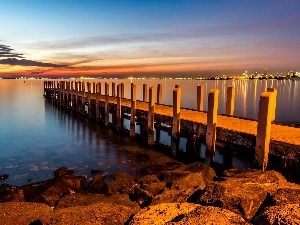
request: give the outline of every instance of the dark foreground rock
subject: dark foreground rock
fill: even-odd
[[[63,167],[57,170],[53,179],[31,184],[21,187],[16,187],[6,184],[0,185],[0,224],[80,224],[149,224],[153,223],[158,224],[250,224],[300,224],[300,208],[299,203],[300,185],[288,182],[280,173],[271,170],[266,172],[250,169],[234,169],[226,170],[223,176],[217,177],[213,169],[201,163],[186,165],[170,162],[155,162],[154,166],[148,163],[143,171],[147,174],[142,176],[139,170],[136,178],[125,172],[119,172],[112,174],[96,174],[90,183],[86,183],[86,177],[73,175],[73,171]]]

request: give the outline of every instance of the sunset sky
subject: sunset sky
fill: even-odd
[[[139,0],[133,1],[117,0],[0,0],[0,77],[9,76],[116,76],[120,75],[129,76],[187,76],[230,75],[241,74],[247,69],[248,73],[263,72],[266,68],[269,73],[282,73],[286,74],[288,70],[300,71],[300,0],[153,0]]]

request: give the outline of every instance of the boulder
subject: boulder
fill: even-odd
[[[286,205],[274,206],[273,206],[265,208],[263,212],[258,216],[254,222],[254,224],[259,225],[287,225],[300,224],[300,216],[299,218],[300,212],[300,205],[298,204],[284,204]]]
[[[227,180],[239,180],[240,182],[247,183],[253,183],[261,187],[267,191],[270,196],[273,196],[279,188],[287,185],[288,183],[284,176],[278,172],[274,171],[275,170],[263,171],[252,169],[231,169],[224,171],[224,173],[225,177],[222,179]]]
[[[253,183],[243,183],[232,179],[221,182],[213,182],[207,185],[205,189],[203,194],[200,196],[199,201],[200,204],[214,206],[230,210],[231,211],[240,214],[247,220],[251,220],[265,200],[268,193],[261,187]]]
[[[200,172],[198,173],[190,173],[186,175],[181,178],[174,181],[171,185],[171,189],[182,190],[191,189],[189,188],[199,189],[203,190],[206,186],[206,181],[207,183],[205,176]]]
[[[138,183],[141,185],[146,185],[154,183],[157,183],[161,181],[156,177],[158,176],[152,175],[146,175],[141,177],[140,176],[137,180],[137,184]]]
[[[151,205],[155,205],[163,203],[183,203],[189,201],[190,197],[191,199],[193,195],[198,194],[199,194],[199,190],[197,189],[192,188],[183,190],[177,190],[173,189],[171,190],[166,188],[162,193],[157,195],[153,197],[151,204]]]
[[[184,169],[185,171],[196,172],[200,172],[204,174],[207,179],[211,181],[216,177],[216,173],[214,169],[211,167],[210,167],[203,163],[199,162],[196,162],[189,165]]]
[[[66,175],[70,175],[74,174],[74,171],[72,170],[70,170],[65,167],[61,167],[57,169],[54,171],[54,177],[62,177]]]
[[[106,197],[106,196],[102,194],[88,193],[76,193],[64,196],[57,202],[57,206],[54,208],[56,209],[72,207],[79,206],[85,206],[97,203],[107,203],[125,206],[130,208],[135,212],[139,211],[140,209],[139,205],[136,203],[132,202],[127,194],[119,194],[111,196]]]
[[[149,192],[154,196],[159,194],[163,192],[162,191],[166,188],[166,182],[162,181],[160,181],[156,183],[153,183],[141,185],[141,188]]]
[[[166,225],[185,225],[206,224],[212,224],[233,225],[250,225],[249,223],[244,220],[241,216],[230,211],[225,209],[221,209],[217,207],[207,206],[198,206],[198,207],[191,211],[185,214],[181,214],[175,218],[170,222],[166,223]]]
[[[69,187],[71,189],[75,191],[77,191],[81,190],[84,186],[86,182],[87,177],[83,176],[66,175],[62,177],[62,178],[66,183]]]
[[[75,193],[66,182],[62,179],[56,179],[54,183],[49,187],[40,195],[33,201],[40,203],[44,203],[50,206],[55,206],[56,202],[57,201],[64,195],[68,194]]]
[[[131,225],[148,224],[164,224],[172,220],[180,215],[185,214],[199,207],[199,205],[190,203],[163,203],[156,205],[147,207],[143,209],[133,216],[132,220],[128,223]]]
[[[9,202],[21,202],[25,201],[24,193],[23,190],[17,187],[12,186],[7,184],[1,184],[0,187],[0,203]]]
[[[134,189],[134,193],[135,194],[131,195],[131,199],[140,205],[141,208],[148,206],[152,201],[153,197],[152,193],[149,192],[138,187],[135,187]]]
[[[102,175],[95,175],[92,179],[88,187],[88,191],[96,193],[101,193],[102,191],[102,190],[104,183],[104,178],[106,178]]]

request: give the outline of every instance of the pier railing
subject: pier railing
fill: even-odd
[[[281,158],[281,164],[285,166],[292,166],[299,163],[300,155],[300,128],[285,126],[272,123],[275,118],[277,90],[270,87],[260,95],[258,118],[254,120],[234,117],[234,105],[235,91],[234,87],[229,87],[227,91],[226,110],[226,115],[218,115],[218,109],[219,89],[214,89],[210,90],[208,96],[208,112],[203,111],[204,99],[204,88],[201,86],[197,86],[197,106],[196,110],[181,108],[181,89],[179,85],[176,85],[173,91],[173,106],[162,105],[162,86],[158,84],[156,94],[156,104],[155,101],[155,87],[151,86],[148,90],[147,84],[143,84],[143,101],[137,101],[136,96],[136,85],[131,83],[131,95],[130,99],[124,98],[124,84],[118,84],[112,83],[111,95],[108,82],[104,84],[104,95],[101,94],[101,82],[96,83],[73,81],[44,81],[44,97],[56,104],[77,112],[101,122],[107,126],[111,126],[120,131],[124,130],[122,126],[124,118],[128,117],[130,121],[130,126],[129,133],[130,137],[136,137],[136,123],[140,123],[140,135],[147,141],[148,145],[154,145],[159,143],[161,129],[168,128],[171,135],[171,147],[172,153],[175,157],[179,152],[180,137],[183,135],[187,138],[187,151],[196,151],[197,145],[199,139],[205,140],[207,152],[214,153],[217,140],[222,143],[236,145],[254,150],[255,154],[255,164],[263,170],[267,168],[269,154],[275,155]]]

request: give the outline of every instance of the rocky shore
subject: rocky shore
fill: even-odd
[[[264,172],[252,169],[233,169],[225,170],[222,175],[217,176],[213,168],[199,162],[187,165],[171,160],[164,161],[151,164],[145,164],[144,168],[139,169],[137,178],[125,172],[119,172],[111,174],[96,174],[90,181],[84,176],[76,176],[73,171],[63,167],[56,170],[53,179],[20,187],[16,187],[6,184],[0,185],[0,224],[13,225],[18,224],[22,225],[57,224],[128,224],[132,225],[143,224],[231,224],[253,224],[257,225],[280,224],[300,224],[300,185],[288,182],[280,173],[271,170]]]

